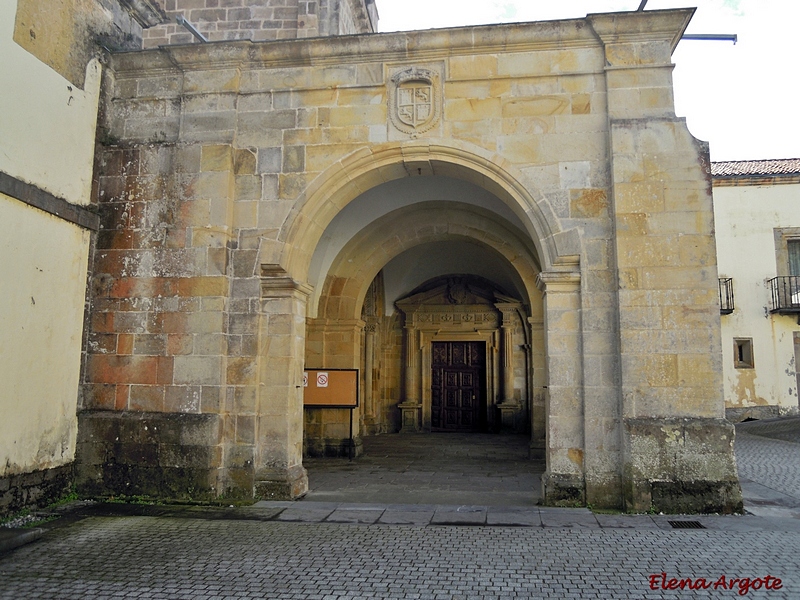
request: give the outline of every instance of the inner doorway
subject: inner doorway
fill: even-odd
[[[464,342],[456,341],[432,342],[432,368],[431,427],[432,431],[444,431],[473,432],[486,430],[486,362],[485,343],[476,341]]]

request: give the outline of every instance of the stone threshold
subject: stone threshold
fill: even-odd
[[[800,520],[784,516],[732,515],[685,515],[615,514],[595,513],[585,508],[568,508],[533,506],[492,506],[470,505],[347,503],[301,501],[261,501],[249,506],[216,506],[200,505],[100,503],[88,506],[84,505],[67,512],[68,518],[47,523],[46,529],[58,527],[60,521],[66,523],[90,517],[143,517],[212,520],[237,520],[284,523],[377,526],[414,526],[419,527],[442,526],[519,527],[575,529],[634,529],[658,531],[672,535],[708,535],[710,531],[748,532],[753,531],[794,531],[800,533]],[[668,521],[689,520],[700,522],[705,529],[674,529]]]

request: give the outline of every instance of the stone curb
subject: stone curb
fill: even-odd
[[[585,508],[561,508],[551,507],[381,504],[289,501],[261,501],[252,506],[238,507],[178,505],[100,504],[79,509],[72,513],[72,520],[90,517],[144,517],[213,520],[271,521],[285,523],[354,525],[405,525],[419,527],[459,526],[474,527],[630,529],[673,531],[683,533],[697,532],[698,529],[674,529],[669,521],[696,521],[702,525],[701,531],[800,531],[800,520],[785,516],[735,515],[680,515],[608,514],[594,513]]]
[[[0,528],[0,554],[2,554],[24,545],[31,543],[42,537],[44,530],[40,528]]]

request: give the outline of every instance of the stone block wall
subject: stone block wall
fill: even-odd
[[[669,419],[689,419],[716,435],[713,464],[689,484],[719,489],[722,508],[736,506],[722,497],[735,479],[727,430],[717,421],[722,417],[716,289],[710,196],[703,164],[705,154],[672,111],[670,53],[690,15],[687,10],[591,16],[584,20],[268,43],[197,44],[111,57],[113,79],[106,106],[107,137],[120,143],[100,150],[106,165],[98,186],[103,224],[95,265],[92,301],[92,334],[83,409],[219,415],[224,485],[269,497],[304,493],[302,371],[307,354],[329,362],[319,366],[359,368],[362,356],[357,304],[379,268],[355,275],[340,296],[341,339],[320,340],[306,317],[323,318],[308,300],[330,274],[311,270],[314,253],[332,220],[364,192],[389,181],[421,175],[462,179],[484,189],[505,207],[487,216],[511,223],[527,237],[517,252],[512,234],[487,232],[488,217],[475,227],[451,217],[425,224],[425,235],[474,239],[508,257],[531,298],[545,296],[544,314],[531,315],[545,349],[530,354],[545,363],[533,383],[545,417],[532,425],[546,441],[545,501],[647,509],[645,497],[670,509],[673,496],[660,471],[636,454],[645,431],[669,426]],[[397,82],[410,71],[429,78],[431,121],[412,133],[398,121]],[[389,261],[412,243],[411,236],[385,235],[364,261]],[[383,407],[390,409],[390,395],[403,393],[401,359],[384,354],[391,361]],[[662,462],[682,448],[682,437],[669,434],[649,458]],[[679,460],[695,461],[701,445],[691,443]],[[483,214],[474,207],[454,210],[451,216]],[[672,467],[672,483],[681,483],[683,470]],[[385,333],[397,338],[398,327],[391,323]]]
[[[143,496],[189,500],[211,500],[220,496],[223,451],[221,420],[220,415],[153,412],[126,412],[118,415],[108,411],[82,411],[79,420],[78,459],[76,463],[76,473],[82,493],[97,496]]]
[[[30,472],[0,477],[0,518],[16,513],[24,509],[46,506],[61,499],[71,491],[74,481],[74,463],[50,469],[36,470]]]
[[[143,44],[145,48],[152,48],[162,45],[186,44],[196,42],[192,34],[184,27],[176,23],[176,17],[181,16],[187,20],[210,41],[236,40],[245,39],[256,41],[303,38],[322,36],[369,33],[377,30],[377,13],[373,0],[161,0],[168,19],[166,23],[144,31]]]
[[[611,207],[615,225],[614,256],[618,281],[619,354],[621,401],[624,506],[629,510],[675,512],[689,509],[705,512],[730,512],[742,509],[732,448],[733,428],[724,418],[718,284],[708,146],[691,136],[684,120],[674,116],[670,56],[678,39],[653,40],[645,45],[621,35],[613,17],[605,15],[592,19],[593,26],[605,45],[613,187]]]
[[[734,426],[724,419],[632,418],[625,421],[625,451],[629,459],[624,475],[626,503],[631,509],[642,511],[649,509],[674,513],[729,513],[742,511],[742,498],[733,457]]]
[[[232,225],[252,218],[252,197],[261,193],[261,177],[255,176],[256,156],[248,150],[233,151],[227,144],[100,147],[97,189],[101,220],[94,260],[90,302],[91,313],[80,411],[113,411],[118,413],[169,414],[218,417],[225,442],[222,456],[210,455],[206,469],[225,469],[225,478],[217,477],[211,487],[221,495],[230,486],[239,488],[243,478],[252,484],[254,473],[259,341],[259,308],[260,280],[256,273],[256,248],[246,237],[232,239]],[[189,418],[175,422],[177,427],[195,422]],[[217,448],[219,438],[203,442]],[[231,202],[232,193],[237,193],[239,202]]]

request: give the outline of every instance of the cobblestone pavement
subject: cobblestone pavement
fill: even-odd
[[[661,586],[661,577],[703,578],[715,584],[721,579],[781,577],[781,590],[751,590],[747,597],[793,599],[800,597],[800,579],[797,575],[800,538],[796,533],[768,532],[675,531],[624,529],[465,527],[431,527],[194,520],[146,517],[92,518],[47,533],[47,540],[17,550],[0,560],[0,598],[142,598],[165,599],[281,598],[300,599],[375,598],[457,599],[476,598],[621,598],[737,598],[739,589],[671,590],[650,590],[649,575],[656,575],[656,588]]]
[[[644,599],[667,598],[800,598],[800,519],[785,518],[788,513],[736,516],[595,515],[584,509],[556,509],[535,507],[350,504],[339,502],[303,502],[295,503],[261,503],[251,508],[146,507],[105,505],[53,524],[39,541],[0,556],[0,598],[28,599],[123,598],[181,599],[274,598],[308,599],[369,598],[459,600],[470,598]],[[736,450],[739,466],[753,500],[761,492],[762,508],[792,510],[791,502],[799,499],[796,476],[798,443],[777,437],[799,434],[799,418],[793,428],[782,422],[740,425]],[[708,529],[672,529],[669,520],[696,520]],[[673,578],[684,580],[684,589],[664,589]]]
[[[749,422],[738,424],[735,449],[738,467],[746,508],[750,513],[762,516],[784,516],[800,519],[800,417],[783,418]]]

